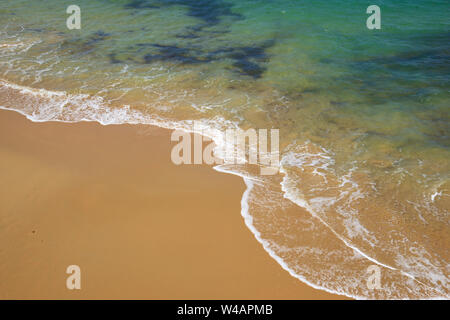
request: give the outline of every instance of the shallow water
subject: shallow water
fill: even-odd
[[[221,166],[216,169],[244,176],[248,187],[242,201],[242,212],[249,227],[271,256],[294,276],[317,288],[357,298],[432,298],[449,296],[449,244],[450,170],[449,127],[450,31],[447,1],[386,1],[381,4],[382,30],[368,30],[365,25],[367,3],[363,1],[228,1],[220,0],[198,1],[107,0],[81,1],[82,30],[67,30],[65,9],[72,1],[12,1],[0,0],[0,106],[22,112],[34,121],[98,121],[102,123],[148,123],[173,128],[190,128],[190,120],[201,120],[207,133],[231,127],[280,129],[281,173],[275,176],[260,177],[248,166]],[[371,290],[366,287],[367,267],[374,264],[382,268],[383,290]]]

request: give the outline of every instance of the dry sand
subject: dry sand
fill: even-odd
[[[125,125],[103,126],[96,123],[34,123],[17,113],[0,109],[0,299],[221,299],[329,299],[344,298],[314,289],[293,278],[268,255],[246,227],[240,212],[240,199],[246,187],[239,177],[216,172],[207,166],[189,165],[176,166],[170,160],[170,131],[154,127]],[[67,290],[66,285],[66,267],[73,264],[81,267],[81,290]]]

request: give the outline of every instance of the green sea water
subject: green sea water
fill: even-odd
[[[280,129],[281,173],[272,177],[256,177],[261,183],[252,183],[253,171],[246,167],[221,167],[217,169],[244,176],[248,189],[244,195],[242,212],[250,229],[268,252],[292,275],[317,288],[357,298],[414,298],[449,297],[450,119],[450,3],[443,0],[377,1],[372,3],[356,0],[341,1],[261,0],[90,0],[66,1],[0,0],[0,106],[21,112],[34,121],[98,121],[104,123],[151,123],[173,128],[188,126],[191,120],[199,120],[209,129],[225,129],[230,127]],[[374,264],[382,269],[385,290],[372,290],[366,287],[367,267]],[[367,7],[372,4],[381,7],[381,30],[370,30],[366,27]],[[66,8],[73,3],[81,7],[81,30],[68,30]]]

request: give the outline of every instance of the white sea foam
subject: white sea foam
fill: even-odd
[[[246,225],[250,230],[258,241],[273,259],[277,261],[283,269],[287,271],[292,276],[296,278],[310,286],[316,289],[323,290],[332,294],[345,295],[352,298],[359,299],[364,299],[364,296],[352,296],[345,292],[338,290],[332,290],[328,288],[317,285],[304,277],[300,275],[290,268],[281,257],[277,255],[275,251],[271,249],[270,243],[262,238],[260,233],[253,224],[253,218],[249,210],[249,196],[254,186],[254,182],[252,177],[226,168],[225,166],[220,165],[214,167],[215,171],[232,174],[243,178],[246,186],[246,189],[242,197],[241,202],[241,214],[243,217]]]

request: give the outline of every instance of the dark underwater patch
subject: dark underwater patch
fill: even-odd
[[[110,64],[117,64],[126,61],[141,64],[149,64],[160,61],[184,65],[190,65],[206,63],[223,60],[230,60],[229,69],[240,75],[247,76],[257,79],[261,78],[266,70],[266,64],[270,58],[266,50],[274,45],[274,40],[247,46],[229,46],[208,48],[208,42],[211,38],[219,36],[229,32],[230,20],[228,19],[224,26],[219,25],[224,18],[243,19],[242,15],[232,12],[233,4],[220,0],[130,0],[123,5],[128,10],[146,10],[163,9],[173,6],[183,6],[187,8],[187,15],[199,19],[200,24],[187,26],[183,31],[175,36],[174,40],[181,39],[176,42],[168,43],[140,43],[133,45],[122,51],[114,51],[108,55]],[[107,39],[110,35],[102,31],[98,31],[86,39],[78,39],[67,45],[71,50],[80,52],[84,51],[89,52],[94,49],[97,43]],[[142,31],[147,31],[147,27],[143,27]],[[195,40],[195,46],[191,40]]]
[[[108,55],[109,60],[111,64],[118,64],[124,62],[118,59],[117,58],[116,54],[114,53],[112,53]]]
[[[407,51],[403,51],[392,55],[374,57],[360,62],[356,61],[354,66],[358,68],[365,68],[370,70],[376,68],[384,68],[388,71],[410,73],[410,75],[419,73],[427,77],[444,73],[448,75],[450,70],[450,33],[444,33],[440,34],[434,34],[414,35],[403,41],[412,49]]]
[[[395,71],[414,72],[422,72],[427,75],[431,72],[444,72],[448,73],[450,66],[450,49],[430,49],[428,50],[423,50],[404,52],[395,55],[384,57],[378,57],[365,61],[355,63],[355,67],[369,69],[380,67]]]
[[[164,8],[172,6],[179,6],[179,5],[187,7],[188,11],[187,15],[193,17],[200,19],[207,25],[213,25],[218,24],[223,16],[240,17],[240,15],[232,12],[233,5],[222,0],[164,0],[160,1],[156,0],[133,0],[125,4],[125,8],[130,9],[155,9]]]
[[[125,8],[130,9],[157,9],[160,7],[158,6],[153,4],[149,1],[145,0],[132,0],[132,1],[126,4],[125,7]]]
[[[88,42],[91,43],[96,43],[104,40],[110,37],[112,35],[101,30],[99,30],[89,37]]]
[[[232,65],[238,69],[241,75],[249,76],[255,78],[253,79],[258,79],[262,77],[262,74],[266,71],[266,67],[261,66],[258,64],[254,62],[250,61],[246,59],[242,59],[237,61]]]
[[[237,18],[241,18],[241,15],[232,12],[232,4],[225,2],[221,0],[170,0],[167,2],[171,2],[178,5],[185,5],[189,8],[188,15],[202,20],[208,25],[213,25],[218,24],[222,16],[228,16]]]
[[[85,38],[76,38],[64,41],[62,44],[62,50],[68,50],[69,53],[74,54],[83,54],[81,55],[87,54],[94,50],[98,43],[107,39],[112,35],[101,30],[100,30]]]
[[[424,101],[437,90],[448,88],[450,81],[450,33],[436,34],[429,34],[413,35],[407,38],[399,38],[397,43],[403,44],[411,49],[388,54],[357,58],[350,60],[335,58],[321,59],[320,62],[326,64],[337,64],[346,66],[348,70],[347,74],[336,77],[333,82],[337,84],[333,91],[346,86],[347,90],[358,91],[365,97],[360,102],[375,105],[390,102],[404,102],[407,106],[413,101]],[[345,82],[345,86],[340,85]]]
[[[275,40],[270,40],[258,45],[252,46],[248,46],[224,48],[214,51],[212,54],[218,58],[226,58],[234,60],[233,65],[241,75],[251,76],[255,79],[261,78],[263,74],[266,70],[265,63],[269,61],[269,56],[266,51],[275,44]]]
[[[355,70],[355,75],[348,77],[347,81],[353,82],[357,88],[375,103],[383,103],[387,101],[398,101],[411,99],[413,96],[417,99],[423,99],[431,93],[433,88],[443,88],[448,87],[450,70],[450,55],[448,50],[426,50],[401,53],[385,57],[378,57],[365,61],[351,63],[351,67]],[[352,77],[357,80],[351,80]]]
[[[172,62],[186,65],[193,64],[208,63],[225,59],[231,60],[231,69],[241,75],[249,76],[255,79],[261,78],[266,69],[265,64],[270,60],[266,50],[274,45],[275,41],[271,40],[258,45],[237,47],[226,47],[217,49],[212,51],[208,51],[200,47],[171,45],[166,45],[151,43],[139,43],[134,46],[129,48],[130,52],[145,52],[140,60],[136,60],[132,59],[132,61],[148,64],[158,61]],[[112,64],[117,61],[110,58]]]
[[[187,15],[198,19],[202,22],[194,26],[187,27],[185,31],[176,36],[181,39],[196,39],[205,36],[201,34],[205,29],[220,24],[223,17],[231,17],[237,19],[244,18],[239,14],[231,12],[233,5],[222,0],[159,0],[132,0],[123,6],[127,9],[141,10],[146,9],[162,9],[174,6],[183,6],[187,8]],[[229,30],[225,30],[221,31],[208,31],[209,36],[219,33],[225,33]]]
[[[152,44],[151,46],[157,50],[157,52],[153,54],[145,54],[143,58],[144,63],[152,63],[156,61],[169,61],[177,63],[186,64],[194,64],[210,62],[210,59],[194,53],[192,49],[180,47],[172,45],[168,45]]]

